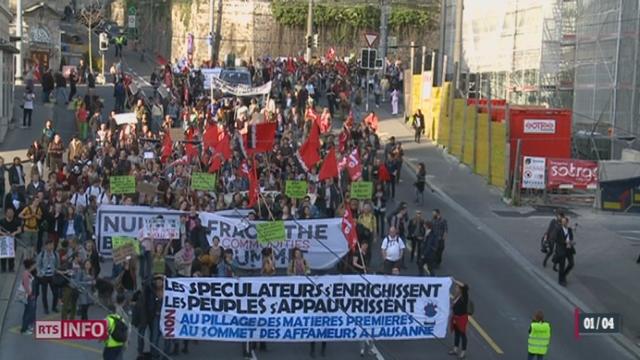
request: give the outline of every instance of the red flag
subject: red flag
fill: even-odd
[[[345,211],[342,220],[341,228],[344,235],[346,239],[350,250],[354,249],[358,239],[357,240],[356,224],[355,220],[348,205],[345,205]]]
[[[185,154],[188,158],[190,163],[193,158],[197,158],[198,157],[198,153],[197,146],[190,142],[194,141],[195,135],[196,134],[192,131],[188,130],[185,134]]]
[[[292,74],[296,72],[296,66],[294,62],[293,58],[289,57],[287,60],[286,69],[288,73]]]
[[[260,188],[259,187],[259,183],[256,170],[255,159],[251,170],[249,173],[249,187],[248,194],[249,200],[248,204],[249,208],[253,208],[258,202]]]
[[[376,114],[372,112],[363,119],[364,123],[369,126],[375,132],[377,132],[378,126],[378,118]]]
[[[343,127],[343,129],[339,135],[339,151],[343,154],[346,150],[346,146],[350,136],[350,132],[346,129],[348,128]]]
[[[358,180],[362,175],[362,166],[360,162],[360,157],[357,149],[354,149],[348,157],[347,162],[347,170],[349,174],[352,181]]]
[[[172,148],[173,144],[170,133],[169,131],[166,131],[164,136],[163,141],[161,156],[161,160],[163,163],[167,161],[170,157],[172,152]]]
[[[391,181],[391,176],[385,164],[383,163],[381,163],[378,168],[378,180],[382,182],[387,182]]]
[[[277,128],[277,123],[273,122],[269,122],[267,123],[255,124],[248,126],[248,130],[246,135],[243,140],[245,151],[247,156],[257,153],[268,152],[273,150],[273,146],[275,141],[275,137]]]
[[[218,171],[221,168],[222,164],[222,155],[220,154],[214,154],[211,158],[209,165],[209,173],[214,173]]]
[[[216,145],[214,149],[216,154],[217,153],[218,153],[222,155],[224,160],[229,160],[232,156],[231,146],[230,141],[230,136],[228,133],[224,132],[222,138]]]
[[[216,145],[218,141],[218,126],[215,124],[211,124],[207,126],[203,135],[203,151],[205,151],[210,148],[215,148]]]
[[[338,170],[338,166],[335,152],[335,148],[331,148],[331,149],[327,155],[324,160],[321,168],[319,172],[319,180],[322,181],[326,179],[337,177],[339,173]]]
[[[320,146],[319,129],[315,122],[311,124],[311,131],[305,143],[301,146],[296,155],[301,164],[305,171],[309,172],[311,168],[321,160],[321,159],[318,153],[318,149]]]
[[[346,65],[342,62],[338,62],[335,67],[339,74],[344,77],[347,75],[348,71],[348,69]]]

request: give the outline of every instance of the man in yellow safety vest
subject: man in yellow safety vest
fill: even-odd
[[[107,321],[108,337],[105,342],[103,353],[103,360],[123,360],[124,348],[129,334],[128,321],[125,315],[123,318],[122,307],[125,301],[125,298],[123,294],[119,294],[116,300],[116,310],[108,315],[106,319]]]
[[[543,312],[539,310],[535,314],[529,329],[528,348],[528,360],[543,360],[544,356],[547,353],[551,335],[551,327],[549,323],[544,321],[544,316]]]

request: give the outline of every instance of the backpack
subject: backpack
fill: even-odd
[[[469,315],[473,315],[474,313],[474,305],[473,301],[469,300],[468,299],[467,310],[467,314]]]
[[[113,329],[110,333],[111,338],[116,341],[122,343],[126,342],[128,337],[128,328],[124,321],[122,320],[120,316],[116,315],[109,315],[110,318],[114,320],[114,325]]]

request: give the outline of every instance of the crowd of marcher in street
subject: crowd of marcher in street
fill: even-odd
[[[339,217],[354,223],[358,241],[337,267],[339,272],[401,274],[409,267],[404,254],[409,244],[409,262],[416,263],[419,274],[434,276],[441,262],[448,233],[448,223],[437,208],[428,217],[419,210],[411,217],[407,203],[394,200],[402,176],[404,149],[396,138],[379,139],[377,113],[364,111],[366,77],[355,64],[338,60],[310,62],[292,58],[274,59],[267,58],[245,63],[255,86],[272,83],[268,97],[238,97],[215,91],[212,99],[205,90],[198,70],[186,61],[166,65],[152,75],[154,89],[152,97],[131,89],[132,80],[115,63],[111,73],[114,86],[115,109],[106,109],[95,92],[95,75],[83,65],[66,77],[46,69],[30,69],[24,99],[24,127],[30,127],[34,106],[41,106],[34,92],[34,81],[42,84],[41,103],[52,101],[72,109],[76,132],[72,139],[63,139],[50,118],[25,155],[32,166],[27,170],[18,156],[8,165],[0,157],[1,195],[5,217],[0,222],[1,234],[15,237],[26,252],[19,280],[25,308],[20,332],[31,335],[40,298],[44,314],[60,312],[61,319],[89,319],[91,308],[106,307],[116,317],[108,317],[110,329],[120,329],[120,318],[137,334],[137,342],[128,342],[144,357],[146,337],[153,359],[189,352],[190,342],[163,339],[159,329],[164,277],[229,277],[249,274],[237,266],[232,249],[224,249],[216,237],[210,241],[198,213],[238,209],[248,210],[248,220],[299,220]],[[136,205],[181,210],[180,236],[161,244],[143,238],[141,255],[116,265],[107,273],[96,243],[96,216],[100,205]],[[381,106],[389,98],[392,114],[397,115],[403,80],[402,64],[389,63],[382,77],[374,82],[375,105]],[[453,305],[456,354],[465,357],[469,293],[465,284],[458,291]],[[134,176],[137,183],[144,182],[157,189],[155,193],[112,194],[109,181],[111,176]],[[192,172],[216,173],[218,178],[213,191],[193,190],[189,184]],[[286,273],[293,276],[311,273],[302,251],[293,248]],[[302,180],[308,183],[309,196],[297,200],[284,195],[286,180]],[[352,199],[349,192],[352,181],[372,181],[373,193],[370,199]],[[262,252],[262,268],[252,275],[277,275],[272,249],[266,246]],[[415,189],[415,202],[423,206],[426,184],[426,164],[419,164]],[[110,336],[105,349],[105,359],[120,359],[126,342]],[[424,116],[420,113],[413,117],[417,142],[424,131]],[[115,115],[125,112],[135,113],[135,122],[119,125]],[[266,344],[242,344],[245,357],[254,349],[266,350]],[[2,272],[17,270],[13,259],[1,259]],[[86,95],[77,96],[76,83],[87,83]],[[375,246],[381,251],[380,268],[372,257]],[[310,344],[310,353],[315,356],[315,343]],[[322,342],[320,350],[323,356],[327,345]],[[70,83],[71,91],[66,93],[66,82]],[[10,187],[4,191],[5,177]],[[172,138],[180,131],[182,139]]]

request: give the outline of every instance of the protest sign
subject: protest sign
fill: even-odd
[[[15,258],[15,241],[14,237],[10,236],[0,236],[0,258]]]
[[[115,249],[124,246],[128,244],[132,244],[136,255],[140,255],[140,242],[135,238],[123,236],[114,236],[112,239],[112,248]]]
[[[308,183],[305,181],[287,180],[285,186],[285,195],[290,198],[301,199],[307,196]]]
[[[369,181],[358,181],[351,184],[351,188],[350,195],[352,199],[362,199],[371,200],[373,193],[373,183]]]
[[[126,243],[113,249],[112,258],[114,264],[121,264],[136,256],[135,248],[133,243]]]
[[[151,218],[145,219],[143,228],[140,232],[140,237],[144,238],[148,238],[156,240],[161,239],[178,239],[180,227],[179,220],[173,219],[168,219],[162,216],[157,216]]]
[[[348,248],[346,240],[341,228],[341,218],[285,221],[285,241],[270,244],[273,250],[277,268],[284,269],[289,264],[291,249],[297,247],[303,251],[311,269],[318,270],[330,269],[335,266],[341,257],[347,254]],[[111,256],[113,236],[126,236],[140,239],[145,235],[153,235],[143,229],[159,216],[178,227],[169,229],[178,233],[180,216],[182,212],[175,210],[137,206],[113,205],[101,205],[98,210],[96,222],[96,235],[100,253],[104,256]],[[221,246],[227,249],[233,249],[238,266],[243,269],[261,269],[261,253],[263,246],[258,243],[255,222],[243,227],[243,218],[227,216],[237,211],[223,211],[219,213],[200,212],[199,216],[207,232],[207,241],[211,244],[214,236],[219,237]],[[172,235],[172,232],[161,236]]]
[[[152,197],[158,194],[157,185],[145,182],[139,182],[136,187],[138,193],[142,193],[148,196]]]
[[[191,187],[195,190],[212,191],[215,189],[216,179],[216,174],[212,174],[201,172],[194,172],[191,176]]]
[[[201,278],[168,278],[165,282],[164,299],[161,314],[160,325],[163,336],[169,339],[193,339],[242,342],[255,341],[284,342],[388,340],[427,339],[443,339],[446,335],[450,312],[449,294],[452,281],[449,277],[391,277],[380,275],[326,275],[309,278],[301,276],[281,277]]]
[[[110,176],[109,179],[110,189],[112,194],[131,194],[136,193],[136,181],[134,176]]]
[[[273,221],[269,222],[256,223],[257,240],[259,244],[266,245],[275,242],[280,242],[285,240],[285,227],[283,221]]]

